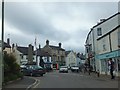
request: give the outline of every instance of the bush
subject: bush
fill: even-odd
[[[16,58],[11,54],[9,54],[5,53],[4,56],[4,82],[9,82],[7,81],[15,80],[15,79],[23,77],[22,73],[20,71],[20,67],[16,62]]]

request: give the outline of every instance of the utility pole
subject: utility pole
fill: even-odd
[[[1,29],[2,33],[2,34],[0,46],[0,90],[2,89],[2,84],[4,80],[4,69],[3,58],[3,54],[4,40],[4,0],[2,0],[2,31]]]

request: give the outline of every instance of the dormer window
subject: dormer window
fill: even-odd
[[[97,28],[97,35],[100,36],[102,35],[102,29],[101,28]]]

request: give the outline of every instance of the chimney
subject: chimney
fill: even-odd
[[[31,65],[33,62],[33,46],[30,44],[29,43],[28,50],[28,61]]]
[[[102,22],[106,20],[107,19],[100,19],[100,22]]]
[[[41,45],[39,43],[39,49],[41,49]]]
[[[46,40],[46,45],[49,45],[49,40]]]
[[[16,45],[12,44],[12,48],[14,48],[14,46]]]
[[[10,45],[10,40],[11,39],[7,38],[7,44]]]
[[[61,48],[61,43],[59,43],[59,48]]]

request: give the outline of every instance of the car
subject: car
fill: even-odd
[[[61,66],[59,69],[59,73],[63,72],[68,73],[68,67],[66,66]]]
[[[26,68],[23,69],[23,74],[29,76],[27,75],[32,76],[40,76],[38,75],[42,76],[44,76],[42,75],[46,73],[45,69],[40,66],[36,65],[27,65]]]
[[[26,68],[26,66],[24,65],[20,65],[20,71],[23,72]]]
[[[74,72],[79,72],[80,70],[78,66],[71,66],[71,71]]]

